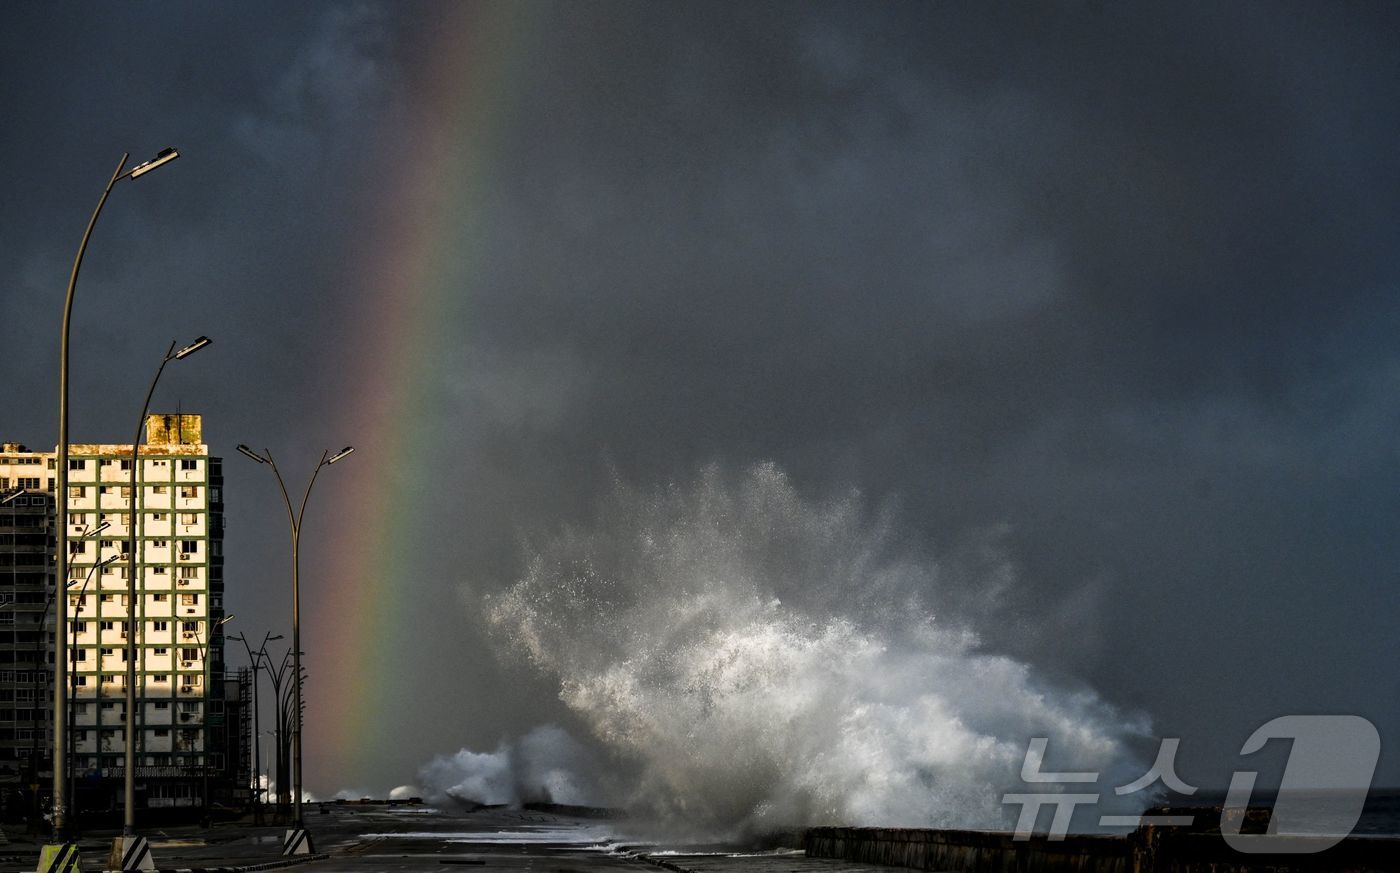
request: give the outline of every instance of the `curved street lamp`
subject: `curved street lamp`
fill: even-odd
[[[201,711],[202,759],[203,784],[201,797],[203,810],[204,827],[209,827],[209,770],[210,748],[209,709],[212,698],[212,678],[209,655],[211,646],[221,627],[234,619],[235,615],[229,614],[212,623],[209,629],[207,638],[202,641],[201,653],[204,670],[204,700]],[[201,643],[198,632],[196,631],[196,642]]]
[[[60,536],[67,536],[67,484],[69,445],[69,344],[72,310],[77,280],[87,246],[100,213],[115,185],[124,178],[137,178],[179,157],[179,151],[167,147],[153,158],[129,170],[124,169],[130,153],[124,153],[103,192],[87,225],[76,254],[67,288],[62,322],[59,378],[60,394],[55,486],[58,504],[56,521]],[[53,815],[53,842],[61,845],[66,835],[66,787],[65,770],[67,705],[67,634],[56,634],[55,645]],[[67,550],[59,548],[57,562],[57,578],[66,579],[68,574]],[[57,618],[59,627],[67,628],[66,597],[60,604]]]
[[[259,676],[263,660],[268,658],[266,649],[269,642],[283,638],[281,634],[274,635],[268,630],[259,649],[254,651],[244,634],[230,634],[225,637],[241,642],[245,647],[253,673],[253,724],[254,746],[254,802],[255,822],[261,823],[263,811],[261,799],[264,789],[260,779],[261,766],[259,712]],[[270,671],[270,661],[267,668]]]
[[[44,631],[50,610],[57,604],[66,607],[67,597],[59,597],[60,591],[55,583],[54,590],[48,595],[42,610],[37,616],[36,623],[37,630],[35,644],[34,661],[36,668],[43,662],[42,649],[45,635]],[[36,706],[34,713],[33,726],[33,740],[30,766],[34,775],[31,784],[35,792],[35,808],[38,809],[38,779],[39,711]],[[70,542],[68,550],[60,550],[62,554],[70,556],[77,553],[80,547],[85,549],[85,541],[93,538],[110,527],[110,523],[104,521],[95,528],[85,525],[78,536],[78,541]],[[55,683],[66,697],[67,688],[56,676]],[[55,633],[55,639],[63,638],[66,633],[66,625],[60,625],[56,626],[64,628],[64,633]],[[77,584],[77,580],[66,580],[64,590]],[[98,552],[100,556],[100,539]],[[59,667],[55,664],[56,673]],[[40,672],[36,669],[36,677]],[[62,682],[66,683],[66,676]]]
[[[274,670],[272,656],[266,655],[266,670],[273,688],[275,722],[273,730],[275,759],[273,781],[276,785],[275,820],[281,820],[285,808],[290,801],[288,770],[290,757],[288,748],[290,732],[287,728],[288,706],[282,685],[290,669],[291,651],[289,647],[283,654],[280,665]],[[289,693],[292,689],[290,682],[286,688]]]
[[[129,548],[127,556],[127,617],[124,754],[124,800],[123,837],[134,836],[135,827],[136,695],[136,666],[141,650],[137,645],[138,636],[143,637],[144,627],[137,622],[137,560],[143,503],[137,490],[140,441],[151,399],[165,366],[173,360],[182,360],[213,342],[206,336],[200,336],[193,342],[177,350],[175,341],[161,360],[144,401],[133,438],[129,474],[128,522]]]
[[[302,733],[303,723],[302,674],[299,617],[299,543],[301,524],[310,494],[320,470],[341,460],[355,451],[351,445],[333,454],[326,450],[313,472],[298,510],[294,512],[289,495],[271,452],[265,449],[262,456],[244,444],[238,444],[237,450],[254,461],[271,467],[279,485],[290,523],[292,546],[292,649],[294,661],[293,672],[296,701],[292,739],[293,828],[303,829],[302,804]]]
[[[70,648],[68,687],[70,702],[68,717],[68,724],[70,737],[76,736],[76,721],[75,710],[77,694],[76,680],[78,671],[77,660],[79,648],[76,644],[80,620],[88,586],[95,574],[118,560],[119,556],[114,555],[99,562],[90,567],[80,588],[70,625],[73,644]],[[70,743],[68,751],[68,776],[69,798],[73,806],[72,824],[80,820],[76,801],[75,756],[74,743]],[[77,580],[71,580],[66,587],[71,588],[77,584]],[[107,523],[97,529],[99,532]]]

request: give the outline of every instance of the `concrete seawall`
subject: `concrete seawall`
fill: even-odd
[[[1070,836],[1059,842],[1040,837],[1015,842],[1010,834],[973,831],[821,827],[807,830],[803,845],[808,857],[829,858],[950,873],[1140,873],[1312,873],[1335,871],[1342,873],[1393,873],[1400,870],[1400,839],[1353,837],[1319,854],[1245,855],[1228,846],[1219,835],[1144,828],[1126,837],[1100,836]]]

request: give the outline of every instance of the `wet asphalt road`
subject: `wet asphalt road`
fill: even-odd
[[[751,853],[680,851],[661,845],[643,845],[628,837],[621,825],[604,820],[577,819],[527,811],[487,810],[467,814],[351,806],[331,808],[330,814],[307,817],[317,841],[317,851],[330,853],[331,858],[292,869],[309,873],[475,873],[662,873],[680,871],[687,873],[891,873],[890,868],[874,868],[830,860],[809,860],[798,850]]]
[[[287,868],[290,873],[538,873],[891,873],[891,869],[811,858],[794,849],[758,853],[676,848],[642,842],[628,835],[624,823],[519,810],[489,809],[468,813],[417,806],[333,805],[308,805],[305,818],[317,851],[331,857]],[[138,830],[150,840],[154,861],[159,868],[238,867],[279,860],[283,828],[276,826],[255,827],[245,824],[221,824],[207,832],[194,827]],[[39,848],[26,837],[0,848],[0,873],[33,872]],[[105,869],[112,834],[92,832],[81,841],[83,873]]]

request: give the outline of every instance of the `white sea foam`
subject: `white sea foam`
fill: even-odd
[[[776,467],[762,464],[733,481],[709,469],[695,483],[646,494],[618,484],[592,527],[568,530],[534,547],[524,576],[491,606],[491,621],[502,638],[560,684],[560,697],[610,750],[637,763],[642,776],[622,802],[698,834],[811,823],[878,824],[892,826],[1005,827],[1018,808],[1003,806],[1002,793],[1032,790],[1018,779],[1029,737],[1048,737],[1051,762],[1105,773],[1101,786],[1121,785],[1143,772],[1125,743],[1146,726],[1116,712],[1090,691],[1058,689],[1040,680],[1024,662],[982,651],[971,629],[937,621],[935,608],[944,567],[899,548],[889,513],[870,513],[857,495],[826,502],[805,501]]]
[[[592,786],[593,769],[588,752],[562,729],[552,725],[541,725],[517,741],[502,741],[494,752],[476,752],[464,748],[454,754],[438,756],[420,769],[419,780],[428,790],[428,797],[435,802],[447,799],[479,804],[519,804],[525,802],[548,802],[564,804],[589,805],[595,802]]]

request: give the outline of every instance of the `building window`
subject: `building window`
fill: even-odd
[[[168,648],[164,647],[155,647],[152,652],[153,656],[163,657],[168,655]]]
[[[153,575],[161,576],[164,575],[168,575],[168,568],[164,566],[156,566],[151,568]]]
[[[199,602],[199,594],[192,594],[186,593],[180,595],[181,599],[180,602],[182,606],[197,606]]]
[[[68,495],[70,499],[81,500],[84,496],[84,488],[80,486],[70,486],[68,489]]]
[[[180,566],[178,575],[181,580],[193,580],[199,578],[199,568],[190,566]]]
[[[182,624],[182,631],[188,633],[193,633],[198,630],[199,624],[197,621],[184,621]]]
[[[87,659],[87,650],[79,648],[75,650],[75,659],[79,662],[85,662]]]
[[[112,648],[104,647],[100,649],[100,653],[102,657],[106,657],[110,656],[114,654],[114,649]]]
[[[158,486],[153,486],[151,490],[153,495],[165,495],[167,492],[167,487],[163,485],[156,485]]]
[[[104,620],[99,622],[99,629],[102,631],[108,631],[113,630],[115,625],[113,621],[108,621]],[[107,600],[111,599],[111,595],[104,595],[102,599]]]
[[[124,472],[129,472],[131,469],[131,463],[130,459],[121,459],[120,462],[120,470]]]
[[[169,728],[155,728],[153,732],[156,738],[168,738],[170,733]]]
[[[169,598],[169,595],[164,593],[158,593],[153,595],[153,602],[160,603],[167,602]]]
[[[180,541],[180,553],[183,555],[190,555],[195,554],[198,550],[198,542],[186,540],[184,541]]]
[[[148,545],[152,548],[164,549],[168,547],[169,542],[165,540],[151,540]]]
[[[182,661],[187,661],[191,662],[199,659],[200,651],[198,648],[182,648],[180,651],[180,657]],[[187,677],[186,682],[190,681]]]
[[[80,687],[88,685],[87,677],[82,675],[75,677],[76,685]]]
[[[34,489],[36,490],[40,488],[40,480],[36,477],[18,477],[16,486],[23,490],[28,489]]]
[[[149,513],[151,522],[162,522],[166,521],[166,514],[162,512]]]
[[[86,469],[86,461],[83,460],[69,459],[68,464],[68,469],[71,471],[82,471]]]
[[[153,623],[153,632],[167,632],[169,629],[169,623],[166,621],[157,621]],[[161,650],[158,654],[165,654]]]
[[[169,701],[157,701],[154,705],[155,710],[169,710]],[[153,677],[153,681],[164,681],[165,677]]]
[[[186,471],[193,471],[198,469],[198,464],[197,460],[191,459],[181,459],[181,470]]]
[[[168,674],[153,674],[151,678],[154,683],[165,683],[169,681],[169,677]],[[168,708],[168,702],[157,702],[156,709]]]
[[[183,525],[192,526],[198,524],[198,515],[195,513],[180,513],[180,523]]]

